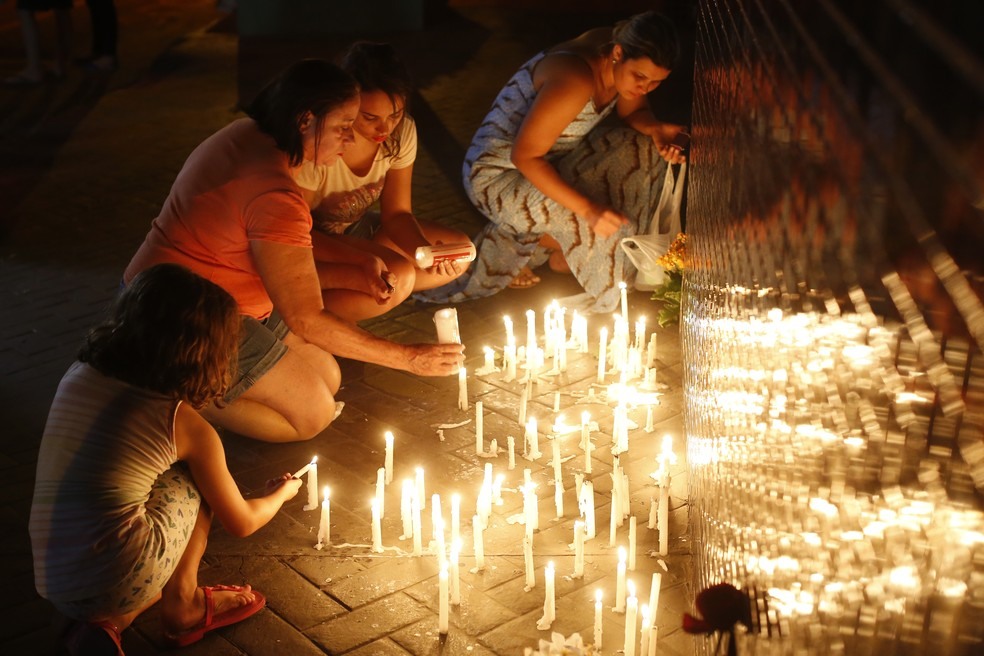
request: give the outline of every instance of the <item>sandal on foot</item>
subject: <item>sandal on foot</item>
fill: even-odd
[[[540,277],[527,267],[524,267],[513,279],[509,284],[508,287],[514,289],[524,289],[532,287],[541,281]]]
[[[77,621],[69,630],[65,638],[65,643],[69,654],[83,656],[125,656],[121,644],[121,635],[119,629],[109,621],[87,622]]]
[[[227,591],[238,592],[243,590],[242,586],[217,585],[215,586],[200,586],[204,593],[205,601],[205,614],[204,621],[197,627],[188,631],[177,634],[165,633],[164,640],[170,647],[184,647],[200,641],[210,631],[239,622],[257,613],[265,606],[266,600],[264,596],[255,590],[251,590],[254,596],[252,603],[230,609],[217,615],[214,612],[213,591]]]

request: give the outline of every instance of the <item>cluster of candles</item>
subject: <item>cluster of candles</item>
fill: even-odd
[[[635,338],[630,340],[625,304],[621,314],[616,314],[611,342],[606,329],[602,329],[600,383],[606,382],[609,357],[620,380],[606,388],[607,403],[615,403],[615,427],[610,448],[613,455],[611,514],[609,548],[619,547],[614,612],[626,614],[625,654],[635,654],[637,643],[643,656],[656,653],[656,611],[661,575],[654,573],[649,604],[640,607],[632,581],[625,574],[636,569],[637,519],[630,513],[628,476],[619,464],[620,455],[628,451],[630,423],[627,416],[628,403],[647,405],[647,431],[652,431],[652,406],[659,403],[654,384],[655,334],[645,347],[645,320],[637,322]],[[555,303],[548,307],[543,320],[543,349],[537,333],[535,312],[527,311],[527,345],[517,348],[511,319],[505,317],[506,338],[502,370],[495,368],[494,352],[487,348],[483,374],[501,373],[506,381],[516,380],[517,368],[525,369],[518,423],[524,430],[521,456],[532,463],[541,458],[538,419],[525,416],[529,399],[541,376],[555,375],[567,369],[567,351],[588,352],[587,320],[574,311],[569,339],[565,319],[566,310]],[[592,432],[599,429],[588,412],[582,412],[579,425],[567,425],[560,414],[551,429],[550,447],[556,518],[565,517],[561,435],[580,433],[576,444],[584,453],[584,470],[573,475],[579,514],[573,529],[573,578],[584,577],[586,542],[596,537],[594,484],[585,475],[591,474]],[[460,605],[461,495],[453,494],[450,500],[450,536],[448,540],[440,494],[431,495],[431,538],[426,549],[438,558],[438,629],[445,634],[449,627],[449,606]],[[505,473],[496,474],[492,462],[486,463],[472,518],[474,573],[485,569],[485,535],[494,505],[501,505]],[[403,540],[411,540],[410,555],[423,556],[425,548],[422,532],[422,513],[427,503],[423,468],[417,467],[414,478],[402,481],[400,510]],[[522,485],[516,486],[523,499],[522,512],[515,519],[525,527],[522,543],[527,592],[537,587],[533,556],[535,532],[539,523],[539,500],[531,469],[524,468]],[[659,530],[659,554],[667,554],[669,466],[675,462],[671,437],[666,435],[653,477],[657,483],[647,528]],[[385,515],[385,488],[393,482],[394,435],[386,431],[384,465],[377,470],[375,494],[370,503],[372,542],[370,548],[376,554],[384,551],[381,520]],[[555,590],[556,567],[551,560],[543,570],[544,588],[543,615],[536,626],[548,630],[556,617]],[[460,342],[455,309],[442,309],[435,314],[439,342]],[[495,457],[499,445],[494,438],[485,449],[483,402],[475,402],[475,451],[478,456]],[[329,490],[325,487],[316,548],[321,549],[331,543]],[[307,476],[308,510],[317,507],[317,457],[294,476]],[[601,590],[596,591],[594,641],[601,647]],[[459,376],[459,409],[468,409],[466,374],[463,367]],[[508,435],[508,470],[515,470],[517,456],[514,436]],[[618,545],[617,532],[628,517],[628,547]],[[640,391],[628,386],[628,382],[637,377],[643,380]],[[555,410],[559,410],[559,393],[555,395]],[[546,368],[548,357],[553,367]]]
[[[695,353],[701,353],[701,388],[684,390],[696,421],[687,441],[691,486],[697,493],[690,508],[693,537],[704,546],[695,555],[700,587],[723,580],[757,592],[763,597],[752,608],[762,636],[781,634],[789,640],[782,653],[817,651],[819,645],[854,644],[854,650],[896,652],[896,639],[906,651],[950,653],[957,636],[967,640],[980,635],[980,559],[984,549],[984,511],[970,502],[958,471],[975,463],[984,472],[984,451],[947,437],[946,424],[961,422],[962,400],[948,391],[961,384],[982,389],[968,363],[963,382],[953,376],[957,353],[946,351],[945,363],[928,330],[905,333],[884,325],[870,310],[860,289],[850,296],[857,314],[786,313],[781,310],[704,320],[683,335]],[[934,406],[943,410],[934,421],[929,416]]]

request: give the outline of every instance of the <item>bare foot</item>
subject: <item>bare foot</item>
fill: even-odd
[[[551,270],[557,273],[571,273],[571,269],[564,256],[562,251],[558,250],[551,251],[548,262],[548,265]]]
[[[170,602],[162,598],[161,617],[166,634],[176,635],[197,627],[203,623],[206,615],[205,596],[202,586],[195,589],[193,601],[190,603]],[[233,590],[213,590],[212,597],[214,606],[213,617],[234,608],[247,605],[253,602],[254,596],[250,585],[245,585]]]
[[[535,274],[529,267],[523,267],[519,274],[509,283],[508,287],[515,289],[523,289],[531,287],[535,285],[541,281],[540,277]]]

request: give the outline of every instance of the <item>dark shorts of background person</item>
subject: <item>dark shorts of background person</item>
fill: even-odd
[[[279,314],[275,309],[267,319],[261,320],[243,316],[240,334],[238,371],[231,387],[224,398],[224,403],[230,403],[243,394],[274,366],[286,353],[288,349],[283,340],[289,330]]]

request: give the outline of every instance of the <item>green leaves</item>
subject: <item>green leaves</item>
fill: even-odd
[[[682,296],[682,273],[667,271],[665,282],[654,290],[651,298],[662,303],[657,318],[658,324],[663,327],[679,322]]]

